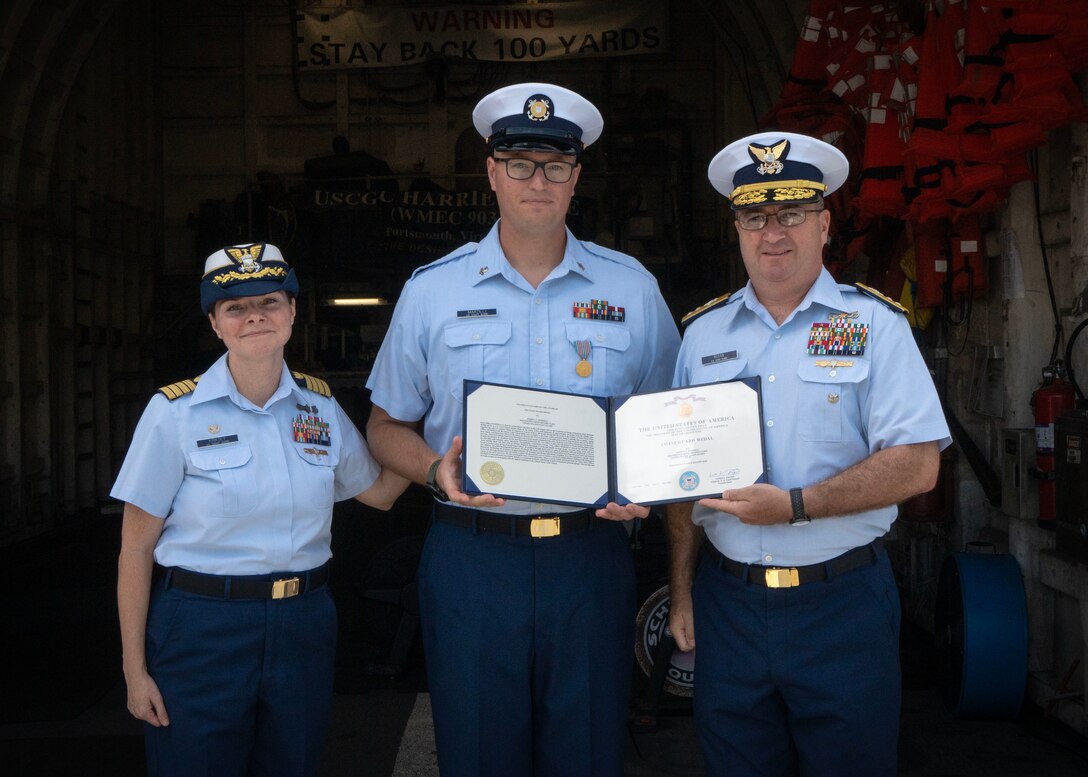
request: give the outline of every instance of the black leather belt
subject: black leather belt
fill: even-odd
[[[827,561],[812,565],[797,567],[777,567],[743,563],[735,561],[723,555],[708,542],[704,543],[704,551],[709,561],[727,573],[735,577],[746,580],[750,583],[773,588],[787,588],[827,580],[860,567],[872,564],[878,559],[882,546],[882,540],[878,538],[869,544],[855,548]]]
[[[297,596],[325,585],[329,576],[328,563],[312,570],[247,576],[228,576],[199,573],[176,567],[156,567],[156,574],[165,581],[165,585],[185,592],[226,599],[279,599]]]
[[[597,519],[593,510],[585,509],[568,513],[530,516],[518,515],[511,515],[451,506],[444,503],[436,502],[434,512],[435,520],[481,533],[502,534],[515,537],[529,537],[540,538],[556,536],[590,528]]]

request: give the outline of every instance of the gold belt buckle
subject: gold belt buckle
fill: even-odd
[[[800,585],[798,571],[796,568],[769,568],[765,570],[765,583],[768,588],[786,588],[795,587]]]
[[[534,538],[543,538],[557,536],[560,534],[560,520],[558,516],[553,516],[549,517],[532,519],[530,523],[530,535]]]
[[[293,597],[299,594],[300,580],[298,577],[286,578],[273,581],[272,594],[272,599],[280,599]]]

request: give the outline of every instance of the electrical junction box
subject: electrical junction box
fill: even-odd
[[[1002,511],[1010,517],[1028,520],[1037,520],[1039,516],[1038,481],[1029,472],[1035,465],[1036,446],[1035,427],[1030,428],[1007,428],[1003,430],[1002,451]]]
[[[1088,413],[1084,410],[1066,410],[1055,421],[1055,448],[1056,538],[1055,549],[1059,554],[1088,563]]]

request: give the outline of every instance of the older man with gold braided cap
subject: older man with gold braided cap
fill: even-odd
[[[847,180],[848,160],[830,144],[808,136],[768,130],[731,143],[714,158],[707,171],[712,185],[730,201],[748,282],[741,291],[715,299],[685,317],[686,329],[674,376],[675,387],[758,376],[761,385],[768,482],[723,492],[720,497],[669,506],[671,631],[684,651],[698,646],[695,671],[695,713],[708,773],[733,777],[895,775],[900,696],[898,594],[881,538],[896,517],[896,503],[934,486],[940,452],[951,440],[931,378],[899,306],[864,286],[837,284],[821,263],[832,220],[822,200]]]

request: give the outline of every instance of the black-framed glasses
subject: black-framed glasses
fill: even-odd
[[[538,162],[529,159],[518,157],[504,158],[494,157],[494,160],[505,164],[507,175],[511,178],[517,180],[527,180],[533,177],[537,169],[542,169],[547,180],[554,183],[565,183],[571,180],[576,163],[554,160],[550,161]]]
[[[797,207],[793,208],[784,208],[771,214],[741,211],[735,214],[735,220],[741,229],[752,231],[762,230],[766,225],[770,216],[774,216],[780,225],[784,227],[792,227],[800,225],[806,221],[808,213],[817,213],[823,211],[823,208],[811,209]]]

